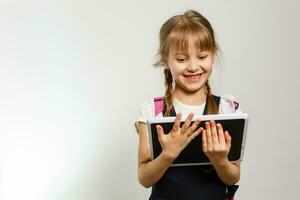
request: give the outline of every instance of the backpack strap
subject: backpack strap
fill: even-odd
[[[155,110],[154,114],[156,114],[153,116],[157,117],[156,116],[163,111],[164,107],[164,97],[155,97],[154,100],[154,104]]]
[[[237,111],[239,107],[239,103],[235,98],[234,96],[228,94],[224,94],[226,95],[223,95],[223,99],[228,103],[229,103],[231,107],[233,112],[236,112]]]

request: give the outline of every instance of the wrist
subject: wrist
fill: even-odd
[[[228,158],[224,158],[226,159],[219,159],[215,161],[212,161],[212,164],[215,166],[224,168],[222,167],[228,167],[226,166],[230,165],[230,160],[229,162]]]
[[[172,162],[176,159],[177,155],[174,154],[174,153],[163,150],[161,153],[162,158],[170,162]]]

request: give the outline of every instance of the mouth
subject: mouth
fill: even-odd
[[[200,80],[200,79],[203,74],[202,72],[201,74],[189,75],[185,75],[183,76],[189,80],[193,81],[197,81]]]

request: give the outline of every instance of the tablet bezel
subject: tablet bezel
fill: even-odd
[[[246,139],[248,125],[249,117],[247,113],[229,113],[231,114],[227,114],[207,115],[202,115],[194,116],[192,121],[194,121],[199,118],[203,121],[214,120],[221,120],[240,119],[244,119],[245,121],[243,131],[242,141],[240,153],[240,156],[238,160],[230,161],[230,162],[234,163],[242,161],[244,157],[244,154]],[[176,117],[156,117],[147,120],[147,137],[149,149],[150,151],[151,159],[154,159],[153,141],[152,140],[151,126],[154,122],[154,124],[159,123],[171,123],[175,121]],[[174,163],[170,165],[173,166],[188,166],[201,165],[205,165],[212,164],[209,162],[198,162],[196,163]],[[187,119],[182,117],[181,122],[183,122]]]

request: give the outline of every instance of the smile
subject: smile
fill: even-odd
[[[198,74],[196,75],[184,75],[184,77],[192,81],[196,81],[200,80],[200,79],[202,75],[203,74]]]

